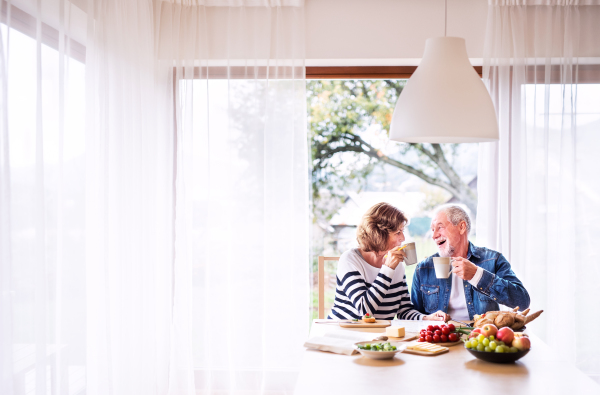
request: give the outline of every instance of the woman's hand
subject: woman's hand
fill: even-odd
[[[387,252],[387,258],[385,258],[385,260],[384,264],[392,269],[396,268],[400,262],[403,262],[406,257],[406,253],[402,250],[397,250],[401,247],[394,247],[393,249]]]
[[[423,319],[424,320],[443,321],[446,322],[450,320],[450,316],[442,311],[438,311],[437,312],[424,316]]]

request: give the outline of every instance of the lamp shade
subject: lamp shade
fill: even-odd
[[[417,143],[466,143],[495,141],[499,139],[496,114],[491,98],[485,86],[469,61],[464,38],[439,37],[427,39],[422,61],[405,86],[397,101],[390,129],[390,140]]]

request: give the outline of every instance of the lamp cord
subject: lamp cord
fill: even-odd
[[[445,20],[444,29],[445,27],[444,33],[444,37],[448,36],[447,35],[447,0],[445,0]]]

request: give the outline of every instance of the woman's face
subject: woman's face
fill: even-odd
[[[405,237],[403,233],[405,229],[405,228],[404,224],[399,231],[392,233],[390,233],[388,240],[388,244],[387,249],[388,251],[394,248],[395,247],[400,246],[405,239]]]

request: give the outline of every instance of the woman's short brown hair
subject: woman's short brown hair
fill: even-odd
[[[387,203],[382,202],[375,205],[368,210],[364,215],[357,229],[357,240],[361,250],[367,252],[377,252],[386,251],[390,233],[398,232],[406,223],[407,219],[402,211]]]

